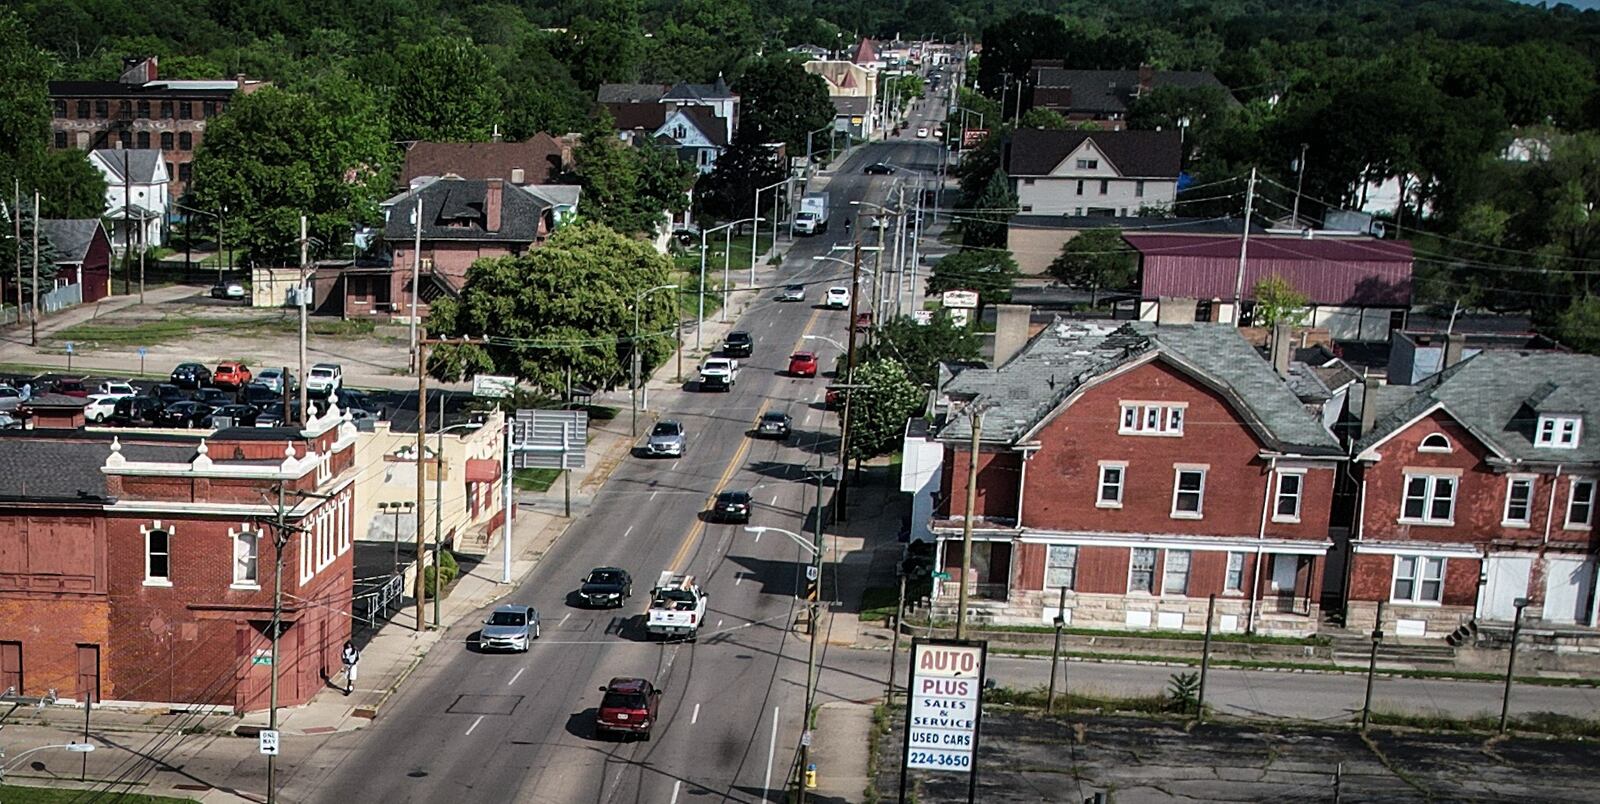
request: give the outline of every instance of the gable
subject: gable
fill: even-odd
[[[1051,171],[1051,175],[1077,177],[1120,177],[1121,175],[1111,160],[1093,139],[1086,139],[1074,149]],[[1078,167],[1080,160],[1086,160],[1095,167]]]
[[[1184,408],[1183,436],[1175,437],[1188,442],[1201,441],[1219,448],[1245,449],[1252,453],[1270,447],[1253,425],[1253,419],[1228,395],[1159,354],[1153,354],[1091,380],[1056,407],[1032,432],[1036,440],[1045,442],[1064,428],[1080,440],[1086,437],[1117,437],[1123,403],[1175,404]],[[1150,448],[1160,449],[1167,440],[1161,437],[1127,436]]]
[[[680,110],[668,115],[665,121],[653,134],[657,137],[668,137],[681,146],[709,148],[715,145],[691,117]]]
[[[1434,433],[1445,434],[1456,454],[1465,448],[1472,455],[1474,463],[1492,457],[1504,457],[1499,449],[1449,410],[1444,404],[1435,402],[1407,421],[1395,427],[1363,449],[1355,457],[1357,461],[1375,462],[1389,455],[1402,462],[1411,459],[1418,454],[1417,449],[1425,438]]]

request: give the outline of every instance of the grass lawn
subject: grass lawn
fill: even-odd
[[[80,790],[49,788],[29,787],[6,784],[0,786],[0,802],[7,804],[66,804],[84,799],[84,791]],[[165,804],[169,803],[184,804],[193,800],[188,799],[130,793],[108,797],[119,804]]]
[[[514,469],[514,483],[517,489],[542,493],[548,491],[561,474],[561,470],[557,469],[540,468],[536,469]]]
[[[186,316],[173,316],[166,318],[119,324],[85,323],[67,327],[47,336],[49,340],[61,342],[71,341],[77,344],[115,346],[146,346],[187,337],[202,329],[227,327],[226,323],[211,319]]]
[[[898,588],[893,586],[868,587],[863,593],[859,619],[864,622],[885,622],[896,613],[898,605]]]

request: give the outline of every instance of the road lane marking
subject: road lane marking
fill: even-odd
[[[681,788],[681,780],[675,781],[671,798],[671,804],[676,804]]]
[[[763,786],[763,790],[772,792],[772,776],[779,720],[779,707],[774,706],[773,722],[769,747],[769,757]]]
[[[469,736],[482,721],[485,716],[480,715],[466,731],[464,736]]]
[[[723,620],[719,619],[717,623],[717,628],[721,628],[723,624]]]
[[[649,499],[654,500],[659,493],[659,490],[657,490],[652,492]]]
[[[736,586],[741,585],[744,578],[744,573],[736,573],[736,583],[735,581]]]
[[[771,505],[776,505],[779,495],[774,495],[771,502]]]
[[[525,670],[527,668],[519,668],[519,669],[510,680],[507,684],[509,686],[513,684],[518,680]]]
[[[700,708],[700,704],[696,703],[694,707],[692,714],[691,721],[691,725],[695,725],[697,721]]]
[[[572,616],[569,611],[562,619],[558,624],[558,628],[564,625],[567,620]]]
[[[631,524],[627,529],[624,534],[624,538],[630,535],[633,530],[635,526]]]

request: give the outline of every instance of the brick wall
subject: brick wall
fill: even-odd
[[[976,509],[979,517],[1009,521],[1015,519],[1017,512],[1017,492],[1021,475],[1021,457],[1017,452],[980,452]],[[965,514],[968,478],[970,463],[970,452],[964,448],[946,449],[945,469],[941,480],[944,491],[941,512],[944,516],[959,517]]]

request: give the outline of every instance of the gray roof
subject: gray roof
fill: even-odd
[[[829,96],[836,110],[836,115],[865,116],[871,111],[870,98],[863,96],[835,96]]]
[[[128,180],[134,183],[151,183],[156,181],[155,172],[164,160],[162,152],[158,149],[96,149],[94,152],[113,173],[115,184],[124,181],[123,170],[125,163],[130,176]]]
[[[1340,455],[1339,443],[1304,406],[1288,386],[1231,324],[1199,324],[1158,327],[1148,322],[1081,321],[1058,318],[1016,356],[997,369],[969,369],[956,376],[944,390],[948,395],[984,405],[984,441],[1012,444],[1045,420],[1067,397],[1097,377],[1153,355],[1222,394],[1268,448],[1301,454]],[[971,438],[969,417],[959,416],[948,420],[938,434],[941,440],[961,442]]]
[[[56,262],[60,264],[81,264],[86,258],[89,250],[98,232],[102,231],[102,223],[97,219],[40,219],[40,234],[47,239],[58,255]]]
[[[1144,177],[1175,178],[1180,174],[1182,149],[1180,132],[1133,130],[1111,132],[1099,131],[1020,129],[1012,135],[1007,156],[1007,171],[1012,177],[1047,175],[1087,140],[1091,140],[1123,177]]]
[[[674,85],[665,93],[661,96],[661,100],[690,101],[719,100],[738,97],[728,86],[720,73],[713,84],[699,84],[680,82]]]
[[[1107,113],[1125,113],[1131,105],[1139,85],[1139,72],[1135,70],[1082,70],[1047,68],[1038,71],[1034,83],[1034,87],[1071,88],[1071,96],[1066,108],[1076,111]],[[1187,88],[1210,87],[1219,88],[1235,106],[1236,101],[1226,87],[1211,73],[1203,71],[1173,71],[1157,70],[1152,73],[1151,88],[1172,87]]]
[[[1600,463],[1600,356],[1542,351],[1485,350],[1413,386],[1383,386],[1374,392],[1377,416],[1373,430],[1357,444],[1358,452],[1374,446],[1438,403],[1446,413],[1495,450],[1516,462]],[[1535,427],[1540,413],[1566,413],[1580,416],[1583,421],[1578,449],[1559,449],[1534,446]]]
[[[100,470],[111,453],[110,438],[91,440],[76,437],[60,439],[44,438],[31,434],[0,437],[0,500],[45,500],[99,502],[107,498],[105,476]],[[195,445],[124,443],[121,452],[126,460],[187,463],[195,456]]]
[[[520,188],[551,206],[565,206],[576,207],[579,203],[581,195],[581,185],[553,184],[533,184],[524,186]]]
[[[602,103],[654,103],[662,99],[670,87],[664,84],[602,84],[597,91],[597,102]]]
[[[502,184],[501,223],[497,231],[486,230],[486,201],[489,181],[446,176],[429,182],[409,192],[401,194],[384,202],[388,209],[384,233],[388,241],[409,240],[416,233],[411,220],[418,196],[422,198],[424,223],[421,237],[426,240],[456,240],[531,243],[538,239],[542,213],[550,204],[508,183]]]

